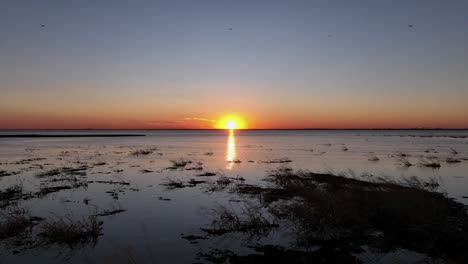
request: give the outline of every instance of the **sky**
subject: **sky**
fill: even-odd
[[[246,128],[270,129],[275,128],[468,128],[468,1],[363,0],[325,1],[195,0],[139,1],[99,0],[40,1],[2,0],[0,4],[0,129],[123,128],[212,128],[227,116],[234,116],[245,123]]]

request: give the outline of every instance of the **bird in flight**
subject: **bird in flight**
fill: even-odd
[[[415,25],[412,24],[408,25],[408,27],[413,28],[414,26]]]
[[[233,28],[229,28],[229,30],[233,30]]]
[[[41,27],[44,28],[46,26],[43,24],[41,24]]]

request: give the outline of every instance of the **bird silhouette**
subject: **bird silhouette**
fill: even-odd
[[[414,26],[415,25],[412,24],[408,25],[408,27],[413,28]]]
[[[44,28],[46,26],[44,24],[40,24],[42,25],[40,26]]]
[[[229,28],[229,30],[233,30],[233,28]]]

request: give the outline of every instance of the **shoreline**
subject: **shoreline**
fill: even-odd
[[[72,134],[68,135],[64,134],[56,134],[58,135],[46,134],[43,135],[39,134],[18,134],[14,135],[13,134],[9,135],[0,135],[0,138],[64,138],[91,137],[138,137],[147,136],[143,134],[82,134],[84,135],[76,134]]]

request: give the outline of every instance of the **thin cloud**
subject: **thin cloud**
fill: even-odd
[[[206,119],[207,118],[193,117],[187,117],[182,120],[187,121],[196,121],[211,122],[213,123],[217,121],[216,120]]]

